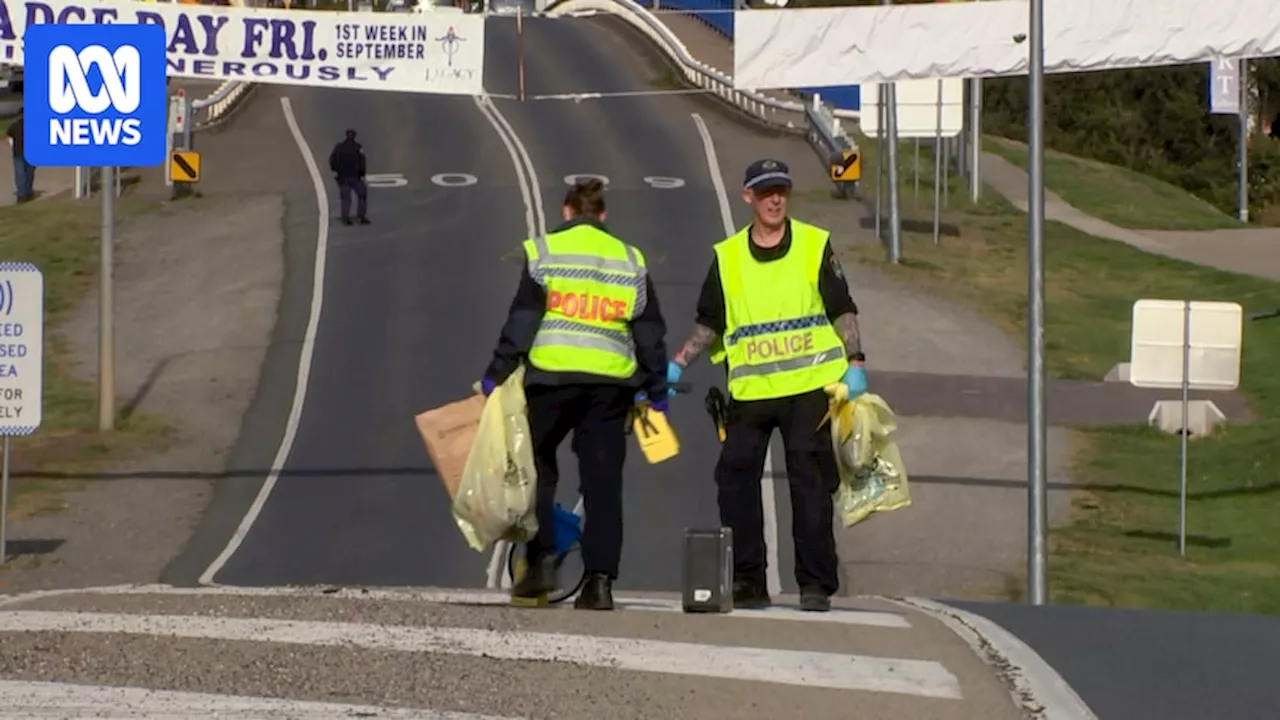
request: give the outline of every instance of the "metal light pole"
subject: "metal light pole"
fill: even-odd
[[[1249,91],[1249,59],[1241,57],[1239,61],[1239,91],[1240,95],[1238,120],[1239,124],[1238,153],[1238,219],[1246,224],[1249,220],[1248,181],[1248,142],[1251,95]]]
[[[968,171],[970,202],[977,203],[980,197],[981,187],[980,175],[982,139],[982,79],[976,78],[970,80],[970,136],[969,141],[970,161]]]
[[[889,195],[888,199],[889,205],[888,212],[890,260],[891,264],[899,264],[901,257],[901,224],[898,161],[898,135],[896,93],[896,85],[891,83],[886,86],[881,84],[886,89],[881,103],[885,110],[885,122],[880,126],[881,134],[886,137],[888,170],[887,177]],[[891,5],[893,0],[882,0],[881,4],[886,6]]]
[[[888,213],[890,246],[890,262],[897,265],[900,261],[902,249],[901,238],[900,189],[898,155],[898,137],[896,95],[896,83],[887,85],[886,96],[887,105],[885,133],[887,137],[889,207]]]
[[[114,429],[114,354],[113,331],[113,267],[114,215],[116,196],[114,190],[117,168],[104,166],[101,171],[102,216],[100,254],[99,351],[99,431],[109,431]]]
[[[1028,600],[1033,605],[1045,605],[1047,593],[1046,570],[1047,480],[1045,404],[1044,275],[1043,239],[1045,206],[1043,166],[1044,152],[1043,112],[1044,52],[1044,0],[1030,0],[1030,35],[1028,133],[1029,152],[1028,173],[1028,213],[1029,235],[1028,270],[1028,361],[1027,365],[1028,405],[1027,421],[1028,433]]]

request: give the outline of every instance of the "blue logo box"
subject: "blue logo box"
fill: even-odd
[[[24,37],[24,140],[26,161],[37,167],[112,166],[157,166],[166,162],[167,132],[166,33],[161,26],[153,24],[38,24],[27,27]]]

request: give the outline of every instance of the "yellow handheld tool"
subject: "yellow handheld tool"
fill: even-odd
[[[645,404],[637,407],[633,413],[632,429],[642,452],[649,463],[654,465],[677,455],[679,451],[679,442],[664,413]]]
[[[649,463],[655,464],[674,457],[679,451],[679,441],[665,414],[651,407],[646,400],[640,399],[632,408],[632,421],[629,433],[634,434],[642,452]],[[670,388],[679,394],[691,392],[691,387],[686,383],[671,383]]]

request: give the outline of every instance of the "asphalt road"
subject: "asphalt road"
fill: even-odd
[[[304,408],[286,469],[242,545],[216,577],[218,582],[255,585],[307,583],[471,586],[485,579],[480,555],[466,548],[448,513],[448,498],[432,472],[411,418],[417,413],[465,396],[483,364],[500,323],[517,268],[496,263],[497,257],[523,233],[523,208],[507,156],[470,98],[300,89],[289,93],[294,114],[326,181],[332,217],[322,307]],[[365,146],[371,175],[402,173],[407,186],[370,189],[372,226],[345,227],[336,222],[337,196],[327,169],[327,153],[348,127],[356,128]],[[431,174],[464,171],[484,180],[470,187],[446,188],[431,184]]]
[[[374,174],[401,174],[405,184],[372,189],[372,227],[329,227],[320,319],[305,399],[287,466],[243,542],[213,579],[233,585],[483,586],[490,556],[467,550],[449,516],[448,503],[412,425],[413,414],[464,396],[485,365],[520,269],[519,242],[525,234],[525,205],[508,152],[471,98],[295,89],[261,93],[248,117],[280,116],[280,96],[285,94],[323,180],[331,217],[336,215],[337,196],[324,166],[329,149],[348,126],[359,129]],[[707,108],[681,97],[494,101],[530,153],[551,225],[569,174],[594,173],[609,177],[612,230],[645,250],[667,315],[670,343],[681,343],[692,321],[697,290],[723,226],[702,143],[690,114]],[[955,603],[999,623],[1045,659],[1103,719],[1264,718],[1280,701],[1269,673],[1280,628],[1273,619]],[[50,601],[47,611],[147,613],[148,619],[105,634],[106,643],[85,643],[75,633],[80,617],[58,618],[53,629],[38,630],[25,619],[7,615],[6,633],[46,633],[9,652],[6,674],[36,679],[98,678],[105,684],[135,683],[200,656],[210,659],[209,669],[159,684],[217,692],[242,686],[264,667],[307,670],[260,694],[321,698],[342,680],[352,700],[380,684],[382,658],[354,656],[334,667],[332,651],[303,658],[291,647],[268,648],[253,666],[224,660],[245,657],[245,647],[202,626],[210,615],[296,614],[293,602],[228,610],[203,599],[172,607],[151,601],[134,605]],[[316,226],[310,176],[294,149],[281,142],[279,157],[297,178],[288,197],[289,268],[279,324],[260,395],[247,419],[235,464],[245,475],[223,484],[206,524],[170,579],[192,582],[223,546],[259,491],[284,430],[310,302]],[[627,467],[627,541],[620,590],[677,590],[683,528],[717,524],[712,472],[718,448],[699,396],[717,377],[704,362],[688,373],[699,395],[676,400],[673,421],[684,443],[681,456],[655,468],[633,452]],[[610,32],[589,22],[537,20],[526,23],[526,93],[645,91],[652,79]],[[770,648],[829,643],[844,651],[871,638],[866,652],[940,661],[958,676],[965,698],[989,706],[954,705],[930,715],[917,708],[878,705],[869,717],[997,717],[1009,699],[989,671],[937,627],[917,637],[881,640],[862,628],[844,637],[823,626],[810,639],[797,640],[795,628],[778,628]],[[581,703],[581,716],[599,714],[593,691],[614,687],[619,718],[659,698],[681,697],[709,683],[619,685],[616,674],[545,678],[546,708]],[[711,718],[744,702],[769,717],[798,707],[789,694],[724,685],[700,708]],[[115,638],[121,634],[166,636],[168,626],[151,615],[182,614],[190,636],[134,654],[153,663],[137,672],[122,670]],[[488,39],[490,91],[515,92],[513,22],[494,18]],[[651,634],[688,641],[700,621],[679,618],[663,624],[622,612],[585,633]],[[404,691],[396,702],[459,703],[475,686],[451,693],[420,682],[424,667],[390,659],[389,666],[422,697]],[[780,575],[790,588],[790,548],[784,480],[778,489]],[[448,671],[477,686],[492,687],[493,669],[478,662]],[[372,606],[315,609],[317,619],[386,611]],[[437,173],[467,173],[477,183],[449,189],[431,181]],[[572,499],[575,469],[566,448],[564,501]],[[744,628],[725,626],[721,643],[741,644]],[[487,616],[441,620],[464,627],[496,622]],[[507,707],[517,693],[503,691],[486,710]],[[664,189],[644,180],[658,176],[685,181]],[[423,607],[416,601],[403,612],[418,621]],[[848,700],[831,696],[829,706],[847,712]],[[57,657],[76,660],[41,664],[52,646]]]
[[[501,139],[471,98],[293,88],[287,93],[295,118],[324,179],[332,222],[329,231],[323,301],[303,409],[284,470],[238,548],[212,578],[217,583],[243,585],[283,584],[485,586],[490,556],[466,548],[413,425],[412,415],[465,396],[487,362],[519,274],[526,210],[514,164]],[[698,290],[724,226],[703,140],[691,115],[708,108],[681,96],[645,96],[585,100],[493,101],[529,153],[548,226],[556,225],[568,175],[597,174],[609,178],[609,227],[646,253],[675,350],[691,328]],[[683,443],[679,457],[651,467],[632,444],[626,472],[626,537],[620,590],[678,590],[684,528],[718,526],[712,474],[719,447],[701,396],[718,377],[702,362],[688,373],[696,395],[676,399],[672,420]],[[618,37],[592,21],[536,20],[525,22],[525,91],[531,97],[555,93],[649,91],[654,77],[644,65],[618,49]],[[358,129],[372,175],[399,174],[401,186],[371,188],[371,227],[346,227],[336,222],[338,198],[325,166],[329,150],[348,126]],[[190,583],[220,550],[262,485],[259,477],[223,495],[205,530],[167,580]],[[517,92],[515,21],[494,17],[487,38],[486,88],[499,97]],[[297,279],[309,271],[309,256],[293,266],[295,312],[283,315],[277,335],[295,350],[304,328],[311,289]],[[794,590],[784,479],[778,487],[779,565],[785,589]],[[241,467],[269,467],[284,429],[255,434]],[[255,416],[284,422],[291,398],[277,391],[273,403],[259,402]],[[562,501],[576,500],[576,466],[565,444],[562,466]],[[440,173],[464,173],[477,179],[473,185],[446,188],[431,179]],[[297,355],[277,363],[273,385],[291,385]],[[737,222],[744,222],[741,203],[731,194]],[[306,172],[298,172],[299,188],[312,184]],[[294,235],[316,231],[294,223]]]
[[[1274,660],[1280,644],[1280,618],[1223,614],[1185,613],[1063,606],[1037,607],[1013,604],[951,602],[953,606],[984,616],[1019,638],[1051,665],[1101,720],[1258,720],[1277,717],[1280,706],[1280,687],[1275,682]]]
[[[713,255],[711,245],[724,234],[718,199],[711,180],[705,150],[685,99],[654,96],[603,98],[576,103],[556,100],[496,101],[528,148],[542,187],[549,225],[555,222],[569,175],[591,173],[608,177],[608,227],[619,236],[644,251],[668,327],[669,355],[690,332],[700,286]],[[634,444],[630,445],[625,476],[626,537],[620,587],[644,590],[679,590],[683,532],[686,527],[718,527],[713,470],[719,447],[713,426],[703,410],[702,395],[716,376],[706,362],[697,364],[685,377],[695,386],[695,394],[674,399],[672,421],[681,441],[681,455],[657,466],[648,465]],[[609,30],[581,20],[541,20],[525,22],[525,92],[530,96],[585,92],[623,92],[650,89],[651,75],[627,53],[617,52],[618,40]],[[516,66],[514,22],[491,21],[489,33],[490,91],[496,94],[515,93],[514,74],[493,71]],[[561,491],[562,502],[572,504],[576,491],[576,470],[566,443],[561,453],[563,473],[571,480]],[[660,190],[644,180],[648,177],[680,178],[682,187]]]

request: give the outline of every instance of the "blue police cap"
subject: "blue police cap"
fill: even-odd
[[[790,188],[792,184],[788,166],[780,161],[769,159],[763,159],[752,163],[746,169],[743,188],[755,190],[763,190],[771,188],[783,187]]]

